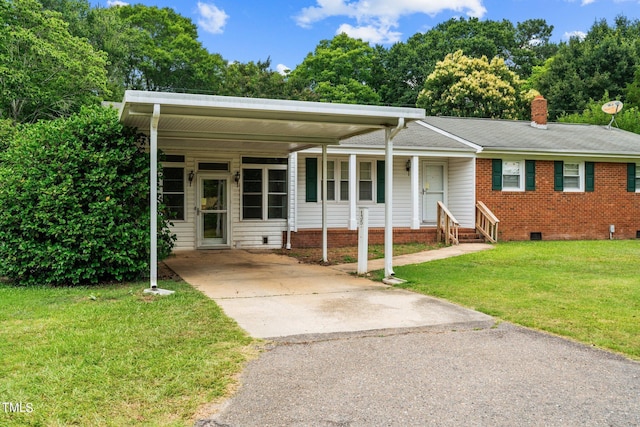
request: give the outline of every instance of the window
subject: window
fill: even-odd
[[[263,164],[243,165],[242,174],[242,218],[251,220],[278,219],[287,219],[287,172],[286,159],[282,161],[278,159],[266,159]],[[249,158],[253,162],[260,161],[260,158]],[[243,163],[248,159],[244,158]]]
[[[349,201],[349,161],[327,160],[327,201]],[[305,161],[306,170],[305,175],[306,202],[317,202],[322,199],[317,197],[318,192],[322,193],[323,183],[317,170],[322,167],[318,158],[306,158]]]
[[[334,161],[327,161],[327,200],[332,201],[336,200],[335,193],[335,174]]]
[[[359,165],[359,179],[358,183],[359,195],[358,199],[361,201],[373,201],[373,185],[372,162],[361,162]]]
[[[263,173],[262,169],[249,169],[243,169],[242,183],[243,187],[243,219],[263,219],[262,175]]]
[[[563,173],[564,191],[581,191],[580,178],[580,163],[564,163]]]
[[[349,201],[349,161],[340,161],[340,201]]]
[[[286,212],[287,206],[287,173],[286,169],[268,169],[268,219],[282,219],[287,218]]]
[[[535,191],[536,187],[536,178],[535,174],[536,168],[536,162],[533,160],[511,160],[493,159],[492,164],[492,189],[498,191]]]
[[[595,162],[572,162],[554,161],[554,191],[577,192],[593,192],[595,188]]]
[[[502,190],[514,190],[518,191],[522,190],[522,161],[504,161],[502,171]]]
[[[170,220],[185,220],[185,204],[184,167],[164,166],[162,170],[162,199],[163,203],[166,207],[168,214]]]

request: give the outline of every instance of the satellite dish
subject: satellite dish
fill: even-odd
[[[607,128],[611,130],[612,123],[616,122],[616,126],[618,127],[617,123],[615,120],[615,115],[621,111],[623,107],[623,102],[616,100],[607,103],[602,106],[602,111],[612,116]]]

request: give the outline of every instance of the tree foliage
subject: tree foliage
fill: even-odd
[[[6,151],[0,155],[0,232],[0,276],[4,275],[17,283],[27,285],[56,284],[87,284],[110,280],[124,280],[138,278],[147,271],[149,263],[149,158],[141,144],[140,135],[119,123],[116,110],[92,106],[71,117],[24,125],[11,141]],[[160,255],[166,256],[172,244],[165,221],[160,221]]]
[[[601,99],[606,91],[614,99],[624,99],[628,84],[634,81],[634,74],[640,59],[640,22],[618,17],[613,28],[603,20],[595,23],[584,39],[574,38],[560,46],[556,55],[549,59],[542,67],[535,71],[532,86],[545,96],[549,102],[551,118],[583,111],[592,99]]]
[[[359,39],[354,39],[343,33],[330,40],[324,40],[319,43],[314,52],[309,54],[299,66],[291,72],[290,79],[294,86],[302,87],[319,101],[370,104],[376,104],[380,103],[380,97],[371,85],[374,80],[374,68],[376,51],[367,43]]]
[[[384,66],[386,73],[383,85],[379,90],[382,96],[383,103],[391,105],[414,106],[425,80],[433,71],[437,63],[447,56],[461,49],[465,55],[472,58],[491,58],[498,57],[504,59],[509,67],[523,78],[527,78],[533,67],[543,62],[555,50],[549,40],[553,27],[547,25],[544,20],[528,20],[515,26],[510,21],[482,21],[476,18],[464,19],[453,18],[423,33],[418,33],[408,39],[406,43],[398,43],[391,47],[384,59]]]
[[[427,110],[427,114],[469,117],[502,118],[518,118],[521,114],[521,96],[519,92],[521,82],[515,73],[508,69],[503,59],[496,57],[489,61],[486,57],[478,58],[472,58],[464,55],[459,49],[456,53],[447,55],[444,60],[437,63],[434,71],[426,79],[423,90],[418,97],[417,106]]]
[[[603,126],[608,125],[611,121],[611,115],[602,111],[602,105],[612,100],[606,92],[602,99],[595,101],[590,101],[584,111],[559,117],[557,121],[571,123],[581,123],[599,125]],[[621,129],[640,134],[640,109],[636,106],[625,105],[622,111],[617,114],[614,122],[611,127],[617,127]]]
[[[67,22],[62,20],[59,13],[43,9],[40,3],[35,0],[0,0],[0,118],[9,118],[18,122],[33,122],[40,119],[60,117],[79,110],[80,106],[99,102],[102,97],[107,94],[106,79],[106,55],[95,50],[86,40],[70,35]]]

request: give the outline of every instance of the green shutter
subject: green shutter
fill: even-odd
[[[563,161],[555,161],[554,164],[554,190],[557,191],[563,191],[564,187],[563,182]]]
[[[627,191],[630,192],[634,192],[637,190],[636,187],[636,164],[634,163],[628,163],[627,166]]]
[[[498,191],[502,190],[502,159],[492,159],[492,190]]]
[[[306,202],[318,202],[318,162],[316,158],[306,158]]]
[[[376,178],[377,182],[377,203],[385,203],[385,161],[379,160],[377,163],[377,174]]]
[[[525,160],[525,191],[535,191],[536,187],[535,172],[535,160]]]
[[[595,188],[595,162],[585,162],[585,192],[593,192]]]

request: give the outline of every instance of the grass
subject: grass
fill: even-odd
[[[257,352],[255,343],[209,299],[182,281],[160,282],[160,287],[176,290],[176,295],[162,297],[142,293],[146,285],[142,283],[73,288],[15,287],[0,283],[0,402],[23,402],[23,409],[31,407],[33,411],[18,413],[0,409],[0,426],[42,425],[51,426],[81,425],[85,426],[132,425],[192,425],[198,412],[228,393],[245,361]]]
[[[635,359],[640,359],[640,242],[636,240],[623,241],[524,242],[516,243],[500,243],[492,250],[423,264],[393,268],[397,277],[408,280],[402,287],[449,300],[511,322],[549,332],[624,354]]]
[[[289,250],[283,249],[275,251],[275,252],[296,258],[302,262],[309,263],[322,263],[322,248],[293,248]],[[328,248],[328,264],[333,265],[333,264],[354,263],[358,261],[358,247],[350,247]],[[421,243],[408,243],[406,244],[398,244],[394,245],[393,254],[395,256],[414,253],[438,248],[443,246],[436,243],[431,244]],[[377,244],[368,246],[368,259],[376,259],[384,257],[384,245]]]

